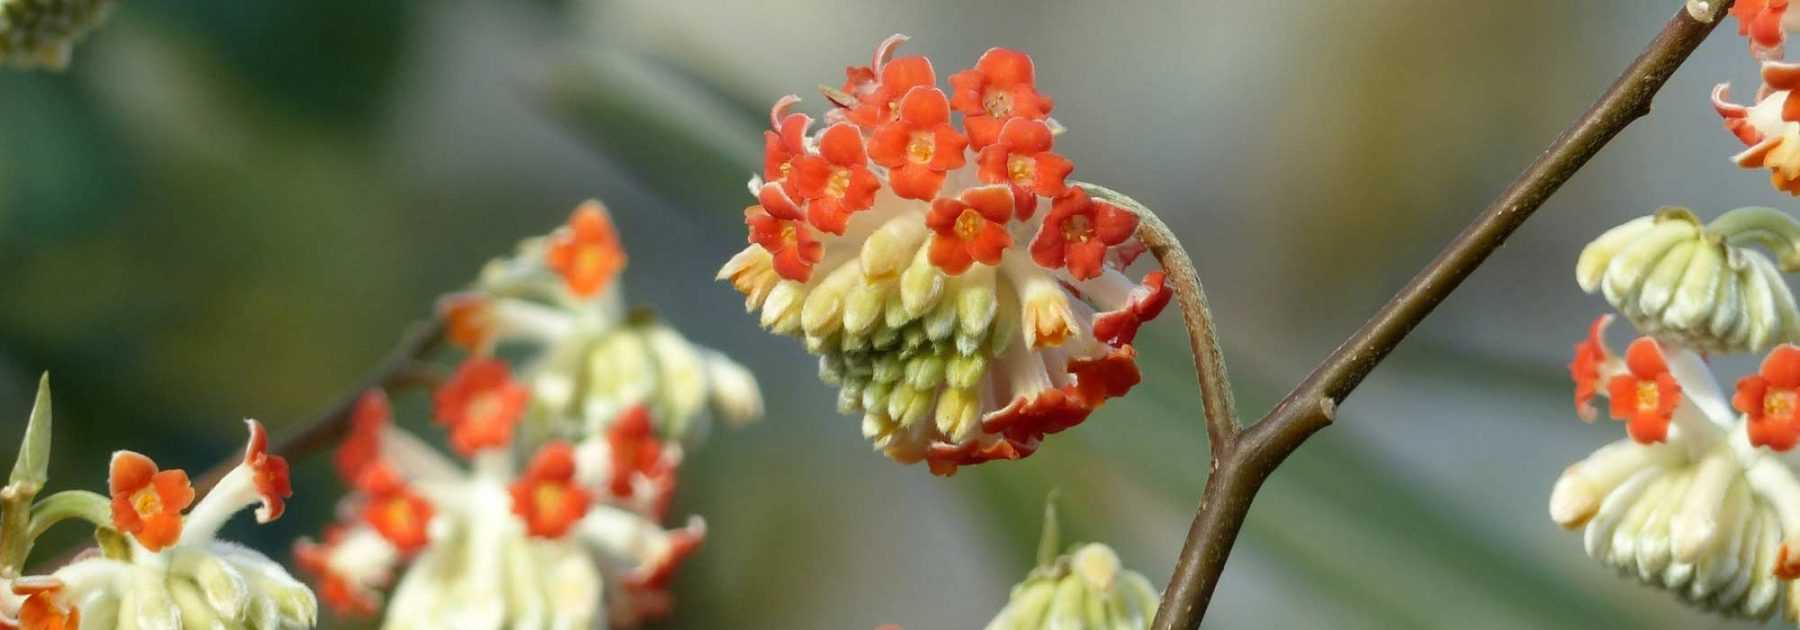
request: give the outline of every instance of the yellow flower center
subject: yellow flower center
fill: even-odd
[[[536,513],[541,515],[559,514],[565,501],[566,491],[561,485],[549,483],[539,483],[533,492],[533,499]]]
[[[1764,403],[1764,415],[1783,418],[1791,417],[1800,401],[1800,393],[1793,390],[1779,390],[1766,395]]]
[[[928,163],[932,158],[935,151],[935,141],[928,132],[914,132],[911,137],[906,149],[909,157],[915,163]]]
[[[980,232],[985,219],[972,208],[964,210],[957,219],[954,228],[955,232],[959,238],[966,241],[975,238]]]
[[[1004,117],[1010,115],[1013,107],[1013,96],[1009,91],[993,89],[985,92],[983,100],[983,107],[990,116],[997,117]]]
[[[608,253],[602,246],[586,246],[580,248],[576,255],[575,262],[575,275],[579,277],[591,278],[605,273],[609,258]]]
[[[781,164],[778,169],[778,178],[785,178],[792,172],[792,160]]]
[[[840,198],[844,197],[850,184],[851,174],[849,169],[843,168],[835,168],[827,181],[825,189],[826,195],[836,198]]]
[[[504,408],[504,401],[498,391],[489,390],[476,395],[468,402],[466,421],[479,424],[486,424],[495,421]]]
[[[417,525],[415,515],[408,502],[402,498],[395,498],[388,501],[384,509],[387,523],[392,531],[410,531],[416,529]]]
[[[1645,380],[1638,383],[1636,393],[1638,404],[1638,409],[1643,412],[1656,412],[1660,406],[1660,390],[1654,381]]]
[[[133,509],[142,517],[147,517],[163,512],[163,502],[153,485],[139,490],[132,494],[130,500]]]
[[[1035,161],[1027,156],[1014,155],[1009,158],[1007,164],[1008,173],[1013,182],[1022,186],[1032,184],[1035,180]]]
[[[783,225],[780,235],[780,241],[783,247],[794,247],[798,242],[798,234],[797,227],[791,223],[787,223]]]
[[[1077,242],[1085,242],[1094,236],[1092,222],[1086,215],[1074,215],[1064,222],[1062,226],[1063,236],[1066,241]]]

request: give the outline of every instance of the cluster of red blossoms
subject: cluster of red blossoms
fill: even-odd
[[[350,434],[334,455],[338,474],[354,490],[342,503],[343,520],[327,531],[322,542],[302,541],[295,550],[300,566],[316,576],[321,597],[340,612],[366,615],[382,609],[381,592],[392,589],[383,614],[389,627],[589,627],[604,621],[610,627],[631,627],[669,612],[672,572],[704,539],[704,523],[697,518],[677,530],[662,528],[675,488],[682,448],[654,425],[650,401],[667,398],[655,388],[628,387],[607,379],[644,377],[629,366],[606,365],[628,373],[583,373],[610,344],[654,348],[661,356],[631,359],[652,368],[691,364],[689,373],[670,376],[704,396],[720,360],[660,329],[645,333],[620,320],[613,286],[626,258],[600,204],[589,202],[548,238],[527,240],[520,257],[492,262],[475,289],[444,301],[448,337],[470,353],[432,395],[433,416],[464,465],[394,424],[387,396],[378,389],[366,393],[354,409]],[[492,354],[499,343],[519,340],[536,342],[539,354],[515,367]],[[586,398],[567,395],[578,380]],[[542,302],[522,300],[519,295],[550,295]],[[667,409],[689,409],[687,401]]]
[[[1800,25],[1788,14],[1789,0],[1746,0],[1735,3],[1730,12],[1739,19],[1739,33],[1747,37],[1753,55],[1761,64],[1762,85],[1757,94],[1757,103],[1746,106],[1726,101],[1728,85],[1722,83],[1715,87],[1712,100],[1727,129],[1748,148],[1731,159],[1744,168],[1767,168],[1771,174],[1771,184],[1779,190],[1800,196],[1800,98],[1795,97],[1795,89],[1800,86],[1800,65],[1784,60],[1784,48],[1787,32]]]
[[[1144,249],[1135,237],[1139,217],[1110,192],[1069,181],[1074,164],[1053,149],[1063,127],[1049,116],[1055,103],[1039,89],[1032,59],[1022,51],[990,48],[972,68],[951,74],[946,92],[931,61],[921,56],[894,56],[905,36],[895,35],[878,46],[870,65],[850,67],[842,87],[821,89],[831,106],[816,132],[813,117],[789,110],[800,99],[786,96],[773,106],[761,174],[749,183],[757,204],[745,209],[749,246],[720,270],[772,332],[805,337],[808,349],[822,357],[821,378],[840,387],[840,408],[864,414],[863,431],[877,449],[902,462],[928,461],[935,472],[947,475],[960,465],[1028,456],[1046,435],[1074,426],[1107,399],[1125,394],[1139,379],[1131,343],[1140,325],[1158,315],[1170,297],[1159,271],[1134,282],[1122,273]]]
[[[1681,385],[1672,371],[1661,342],[1647,336],[1632,341],[1622,358],[1615,356],[1604,342],[1603,333],[1613,317],[1608,314],[1595,320],[1587,337],[1576,345],[1569,371],[1575,383],[1575,404],[1582,419],[1591,420],[1596,416],[1592,400],[1605,387],[1611,418],[1625,422],[1628,435],[1641,445],[1667,442],[1672,421],[1685,396]],[[1800,346],[1782,344],[1768,354],[1758,372],[1739,379],[1730,405],[1744,415],[1745,429],[1750,445],[1785,452],[1800,444]]]

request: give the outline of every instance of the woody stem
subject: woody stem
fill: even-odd
[[[1222,452],[1215,443],[1213,469],[1152,628],[1159,630],[1199,627],[1252,501],[1267,477],[1312,434],[1332,423],[1337,407],[1379,363],[1568,179],[1624,128],[1649,112],[1652,98],[1717,24],[1733,1],[1720,0],[1707,22],[1680,10],[1617,81],[1451,243],[1354,334],[1329,355],[1260,422],[1245,429]]]

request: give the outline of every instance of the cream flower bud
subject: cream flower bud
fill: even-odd
[[[1800,311],[1780,272],[1800,269],[1800,259],[1796,259],[1796,243],[1800,243],[1800,222],[1769,208],[1740,208],[1726,213],[1705,226],[1688,210],[1671,208],[1612,228],[1585,247],[1576,264],[1576,279],[1585,292],[1599,292],[1640,330],[1664,342],[1718,353],[1761,352],[1778,343],[1800,340]],[[1745,247],[1751,243],[1762,243],[1779,255],[1780,266],[1763,253]]]
[[[1057,545],[1057,528],[1053,497],[1046,509],[1045,531],[1040,546],[1040,565],[1031,571],[1027,578],[1012,589],[1008,603],[985,627],[989,630],[1058,630],[1068,628],[1148,628],[1159,605],[1159,593],[1142,574],[1124,569],[1116,552],[1104,544],[1090,543],[1078,545],[1066,554],[1051,558]]]
[[[90,32],[100,26],[116,4],[115,0],[0,0],[0,63],[26,67],[42,66],[60,70],[69,62],[74,45]]]

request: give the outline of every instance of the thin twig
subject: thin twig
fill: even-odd
[[[416,383],[421,359],[439,347],[444,340],[445,323],[440,317],[414,324],[412,328],[358,387],[341,395],[338,400],[312,420],[271,443],[270,452],[291,459],[306,455],[338,443],[349,430],[352,413],[360,397],[370,389],[395,387]],[[196,495],[204,495],[225,475],[239,464],[241,457],[230,457],[195,478]]]
[[[1260,422],[1243,431],[1222,458],[1216,458],[1204,494],[1154,623],[1155,630],[1198,628],[1250,505],[1268,475],[1307,438],[1332,422],[1337,406],[1383,358],[1565,182],[1628,124],[1649,113],[1652,97],[1718,23],[1732,1],[1724,0],[1715,7],[1711,22],[1700,22],[1681,10],[1619,79],[1466,229],[1355,334],[1342,344]]]

